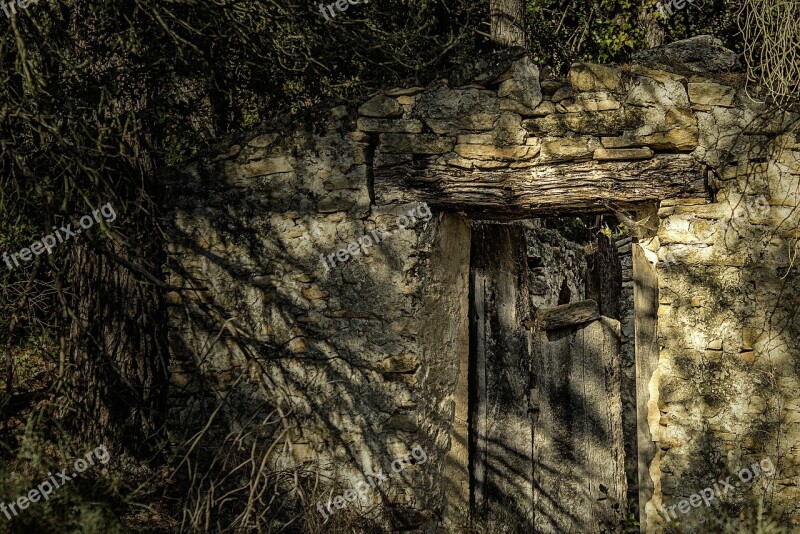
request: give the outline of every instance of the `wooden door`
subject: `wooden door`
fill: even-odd
[[[597,303],[591,300],[539,310],[531,320],[525,236],[523,228],[512,225],[474,224],[472,241],[470,287],[470,473],[471,503],[476,516],[518,532],[589,534],[614,530],[610,527],[625,511],[626,486],[622,427],[621,380],[619,345],[620,328],[618,320],[600,316]]]
[[[615,530],[610,528],[625,511],[626,480],[625,475],[620,391],[619,322],[599,315],[595,301],[585,301],[537,311],[536,321],[526,323],[533,331],[533,375],[531,397],[533,424],[533,530],[538,533],[596,533]]]
[[[470,313],[471,318],[470,339],[471,362],[470,369],[470,440],[471,502],[478,516],[500,518],[510,528],[529,529],[532,521],[532,430],[529,412],[530,374],[529,334],[521,325],[529,316],[528,280],[525,233],[520,225],[474,224],[472,239],[470,287],[471,298]]]

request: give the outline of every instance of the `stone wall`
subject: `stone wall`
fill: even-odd
[[[532,227],[526,230],[529,279],[529,285],[531,296],[531,304],[535,307],[550,307],[558,305],[561,296],[565,303],[583,301],[586,293],[586,261],[583,246],[567,239],[556,230],[543,227],[538,219],[530,222]]]
[[[421,344],[424,293],[436,291],[441,314],[428,325],[442,335],[466,313],[459,305],[466,302],[466,271],[462,272],[460,292],[458,266],[468,261],[469,233],[457,216],[438,213],[427,221],[421,216],[405,229],[398,229],[397,216],[424,212],[417,204],[379,207],[371,205],[364,135],[347,127],[343,110],[337,109],[323,132],[298,131],[287,135],[262,134],[232,146],[228,151],[185,169],[170,185],[170,196],[176,200],[168,216],[172,263],[170,283],[202,289],[171,294],[171,343],[176,421],[188,431],[202,427],[219,398],[227,398],[223,414],[233,429],[251,416],[280,408],[287,433],[284,463],[310,464],[344,488],[380,470],[390,474],[390,463],[418,444],[429,454],[427,463],[391,479],[364,504],[388,503],[418,510],[441,507],[442,455],[450,449],[451,410],[440,405],[453,388],[455,365],[443,359],[443,372],[433,374],[440,353],[424,353]],[[357,252],[345,262],[334,256],[335,265],[324,266],[319,254],[331,255],[370,234],[382,240]],[[439,259],[437,243],[456,261],[453,266]],[[439,339],[442,353],[453,353],[452,340]],[[438,252],[435,269],[427,268],[432,250]],[[409,515],[412,525],[426,518]],[[448,232],[447,239],[436,238],[443,228]],[[386,233],[371,233],[385,226]]]
[[[311,128],[246,135],[176,173],[170,184],[165,224],[170,234],[170,283],[195,289],[172,294],[171,337],[176,426],[196,427],[222,395],[226,398],[225,420],[233,427],[247,416],[279,407],[286,416],[285,459],[296,464],[313,464],[345,488],[380,468],[390,473],[390,462],[419,443],[430,459],[391,478],[385,489],[368,497],[403,512],[391,520],[395,527],[433,529],[439,524],[455,532],[468,507],[466,430],[467,292],[470,219],[521,218],[576,210],[572,197],[585,189],[596,211],[628,209],[640,215],[628,226],[657,272],[660,296],[658,318],[660,357],[649,387],[649,425],[658,452],[649,464],[654,491],[648,506],[648,532],[656,531],[662,504],[674,505],[738,468],[769,456],[779,473],[736,489],[743,493],[762,494],[800,523],[800,425],[797,299],[798,184],[800,180],[800,140],[792,129],[798,118],[752,101],[743,91],[741,75],[713,71],[736,65],[735,55],[703,37],[646,54],[634,64],[617,67],[576,63],[566,79],[540,79],[538,68],[526,57],[465,87],[400,88],[376,95],[355,113],[342,107],[332,110],[328,120]],[[384,226],[390,230],[405,225],[368,248],[356,245],[331,267],[320,260]],[[716,508],[679,515],[687,533],[704,528],[699,521],[720,511]],[[531,198],[525,191],[544,180],[555,185]],[[632,339],[630,310],[625,310],[628,323],[625,338]],[[431,208],[429,221],[420,215],[422,203]],[[416,221],[397,219],[412,210]],[[695,169],[702,170],[699,194]]]

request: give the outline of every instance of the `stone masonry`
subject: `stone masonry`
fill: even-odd
[[[584,189],[573,177],[596,182],[596,211],[626,210],[635,220],[632,246],[642,248],[658,278],[658,363],[648,385],[647,418],[656,453],[647,466],[653,490],[646,505],[646,532],[658,532],[663,522],[656,512],[765,457],[772,459],[778,473],[741,486],[721,504],[680,516],[684,532],[702,532],[705,518],[762,496],[790,522],[800,526],[800,336],[797,253],[800,236],[800,135],[796,130],[798,117],[752,100],[745,94],[735,55],[711,38],[701,37],[650,51],[628,66],[574,64],[566,78],[545,78],[527,56],[462,88],[442,84],[386,90],[354,110],[338,107],[320,125],[246,134],[174,173],[165,220],[170,236],[170,284],[193,289],[171,294],[171,336],[175,426],[191,429],[207,416],[215,398],[227,397],[226,417],[232,429],[247,416],[279,407],[287,430],[275,461],[281,465],[313,465],[345,489],[420,444],[430,459],[391,478],[386,487],[368,498],[394,512],[377,519],[392,528],[462,532],[468,503],[466,388],[470,220],[523,219],[571,211],[571,198]],[[319,260],[381,227],[397,229],[397,217],[425,201],[434,217],[416,221],[330,269]],[[684,192],[668,198],[633,179],[670,173],[690,175],[699,168],[700,188],[687,177]],[[565,203],[526,196],[527,186],[549,180]],[[613,204],[604,195],[620,189],[629,201]],[[631,291],[630,264],[625,264],[626,291]]]

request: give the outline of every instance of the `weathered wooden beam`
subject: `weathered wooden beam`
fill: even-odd
[[[686,154],[661,154],[647,160],[631,161],[589,161],[577,163],[564,163],[514,169],[466,169],[453,166],[424,163],[380,164],[374,168],[374,191],[377,205],[408,202],[425,202],[433,206],[464,211],[472,213],[525,217],[566,212],[607,212],[610,206],[630,206],[643,202],[675,198],[706,197],[705,168],[695,158]]]
[[[530,329],[538,327],[541,330],[545,331],[563,328],[591,321],[600,317],[598,305],[596,301],[592,300],[585,300],[579,302],[561,305],[548,308],[538,308],[536,315],[536,321],[526,320],[523,323],[525,327]]]

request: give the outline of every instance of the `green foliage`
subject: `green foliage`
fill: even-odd
[[[664,42],[670,42],[701,34],[710,34],[720,37],[730,49],[741,50],[741,40],[734,17],[739,6],[731,0],[714,0],[689,4],[666,21],[658,13],[657,6],[660,0],[597,0],[590,2],[579,0],[562,1],[558,0],[528,0],[527,7],[531,32],[531,50],[538,63],[551,67],[556,73],[565,73],[573,61],[624,63],[630,59],[631,54],[647,47],[647,31],[665,31]]]
[[[599,7],[601,12],[605,14],[598,30],[595,34],[595,38],[599,46],[597,57],[599,61],[605,62],[621,56],[643,45],[644,30],[635,23],[639,10],[648,9],[649,2],[632,2],[628,0],[600,0]]]
[[[546,217],[542,219],[544,227],[555,230],[568,240],[576,243],[585,244],[589,242],[592,237],[584,219],[577,217]]]

